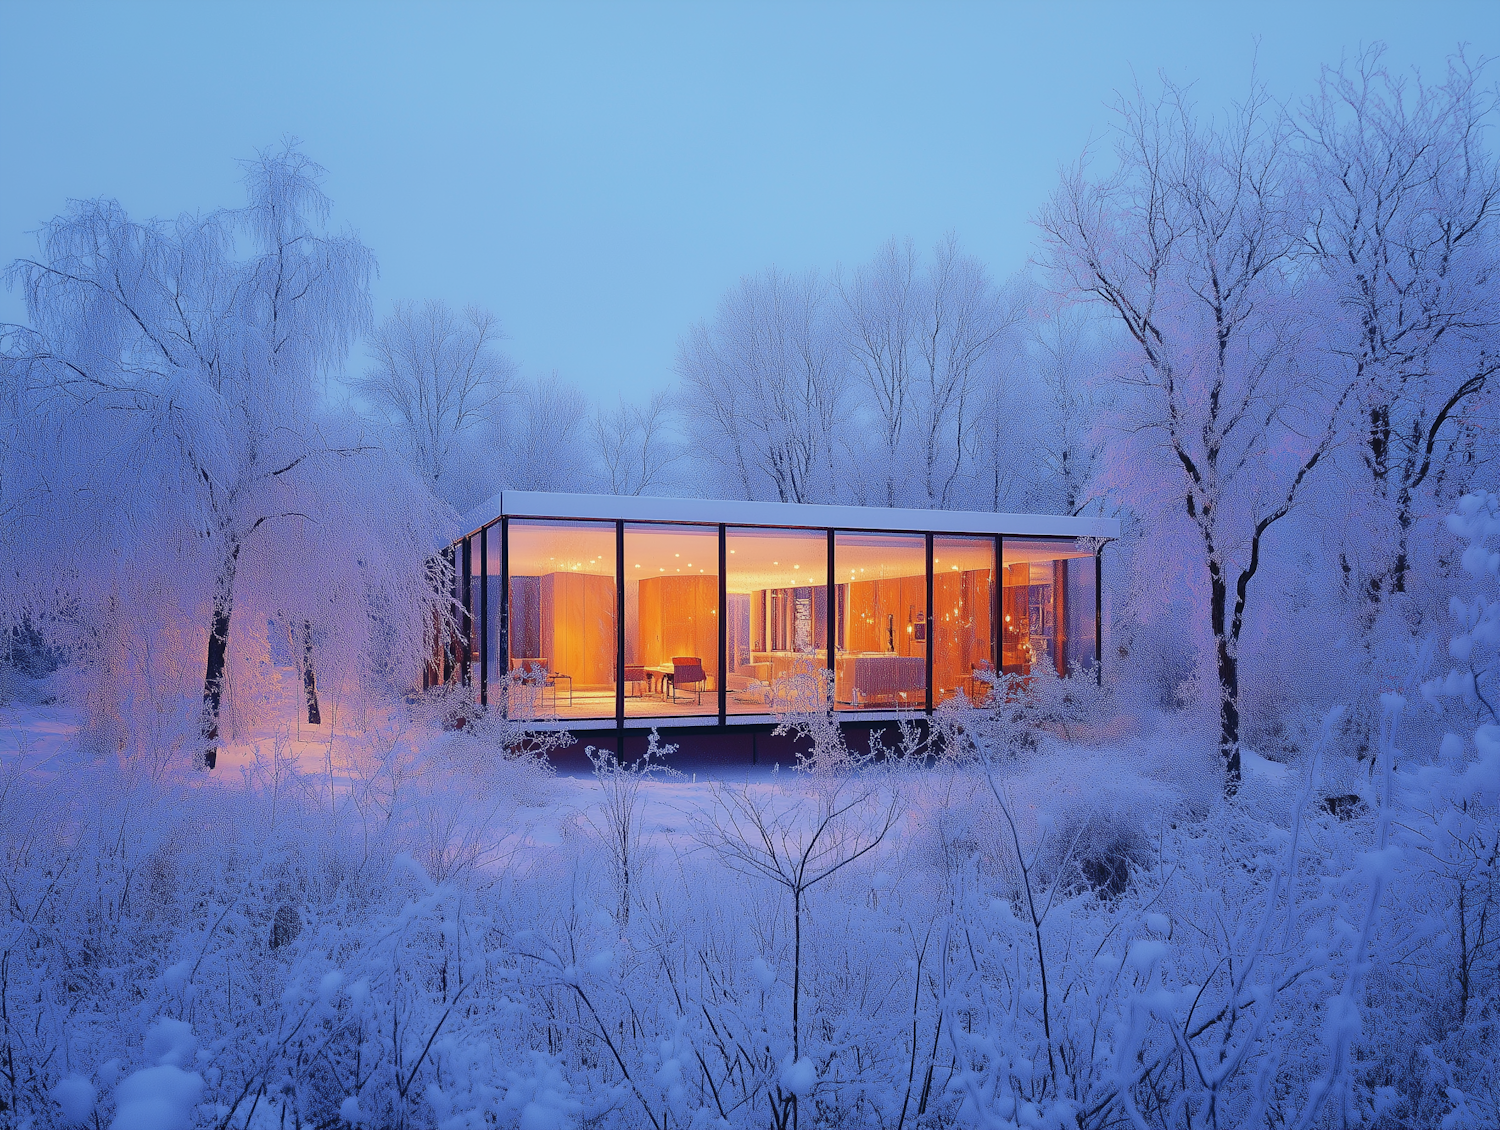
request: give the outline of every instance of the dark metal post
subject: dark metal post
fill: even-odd
[[[1102,638],[1103,634],[1102,607],[1102,552],[1105,545],[1101,544],[1096,550],[1096,609],[1095,632],[1096,668],[1096,683],[1102,687]]]
[[[502,517],[499,522],[500,538],[500,603],[497,629],[497,646],[503,679],[507,677],[510,669],[509,658],[509,599],[508,518]],[[502,704],[502,708],[508,717],[509,703],[508,696]]]
[[[625,721],[624,676],[626,649],[625,548],[624,521],[616,521],[617,642],[616,691],[617,757],[623,758],[623,736]]]
[[[830,528],[827,532],[827,554],[826,571],[827,581],[826,600],[827,668],[834,681],[830,694],[836,694],[836,646],[837,642],[836,619],[837,612],[836,589],[836,560],[835,556],[836,538],[836,531]]]
[[[925,534],[925,566],[926,584],[925,601],[926,605],[924,638],[926,691],[924,709],[930,716],[934,708],[933,677],[936,627],[934,617],[934,536],[930,532]]]
[[[1003,536],[994,535],[994,551],[991,618],[992,622],[992,667],[996,679],[1001,675],[1004,641],[1004,631],[1003,614],[1004,610],[1003,589],[1004,578],[1003,565]]]
[[[725,524],[719,524],[718,530],[718,723],[721,727],[726,726],[728,661],[727,650],[727,533]]]

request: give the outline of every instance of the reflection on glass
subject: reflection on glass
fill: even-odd
[[[838,709],[889,708],[925,709],[927,634],[925,539],[919,535],[838,533],[835,540],[836,603],[838,610],[835,669],[835,699]]]
[[[617,643],[616,606],[615,527],[613,523],[521,521],[509,522],[510,610],[509,669],[526,674],[525,685],[513,691],[512,712],[600,719],[615,716]]]
[[[639,524],[625,527],[625,713],[630,716],[718,715],[718,532],[716,527]]]
[[[772,711],[774,695],[784,698],[826,665],[827,631],[827,535],[821,531],[729,528],[726,539],[727,639],[728,672],[726,678],[728,714],[762,714]]]
[[[486,542],[485,573],[483,580],[486,648],[486,682],[492,696],[506,671],[506,656],[502,653],[500,632],[502,569],[502,527],[497,522],[484,531]]]
[[[467,655],[466,678],[476,701],[478,701],[480,690],[480,668],[481,651],[480,634],[482,629],[481,612],[481,538],[478,533],[466,540],[468,556],[468,568],[466,572],[465,592],[466,606],[465,629],[467,641]]]
[[[972,702],[983,702],[988,696],[994,668],[992,621],[995,540],[991,537],[980,538],[935,536],[933,572],[933,658],[934,706],[963,692]]]
[[[1094,669],[1096,656],[1095,557],[1091,549],[1080,548],[1073,539],[1027,539],[1003,538],[1001,666],[1006,673],[1030,674],[1036,664],[1046,661],[1061,675]]]

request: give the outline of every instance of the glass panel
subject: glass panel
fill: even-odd
[[[486,574],[484,578],[486,622],[486,681],[492,697],[498,687],[506,669],[505,657],[501,649],[500,621],[502,602],[502,536],[500,523],[496,523],[485,529],[486,545]]]
[[[924,709],[926,696],[926,658],[927,640],[925,539],[919,535],[839,533],[835,537],[835,576],[837,583],[838,632],[835,666],[835,698],[838,709],[890,708]]]
[[[936,536],[934,540],[933,589],[933,658],[934,706],[963,692],[972,702],[984,702],[991,688],[982,676],[994,673],[992,620],[995,539]]]
[[[1035,664],[1047,660],[1061,676],[1076,670],[1089,671],[1095,666],[1096,638],[1096,563],[1093,550],[1079,547],[1073,539],[1025,539],[1003,538],[1002,617],[1002,668],[1006,673],[1030,674]]]
[[[479,695],[480,676],[479,667],[481,656],[480,644],[481,620],[481,562],[480,557],[481,539],[477,534],[466,540],[468,555],[467,583],[465,588],[467,649],[467,677],[477,702]]]
[[[729,528],[726,533],[727,643],[727,712],[733,714],[761,714],[771,712],[773,696],[795,694],[795,679],[825,668],[827,659],[827,534],[821,531]]]
[[[527,671],[535,681],[516,691],[525,701],[512,701],[512,711],[568,718],[613,718],[615,713],[617,645],[616,622],[615,528],[613,523],[514,521],[508,522],[510,581],[509,665],[512,671]]]
[[[718,532],[715,526],[626,525],[625,534],[625,621],[626,625],[625,708],[626,716],[716,715],[718,711]]]
[[[459,644],[459,633],[461,629],[462,569],[462,559],[461,554],[463,543],[459,541],[445,551],[445,568],[451,570],[451,591],[454,601],[453,614],[458,620],[451,626],[444,624],[441,638],[438,645],[440,658],[438,677],[441,684],[450,685],[457,681],[462,650]]]

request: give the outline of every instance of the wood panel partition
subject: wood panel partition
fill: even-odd
[[[613,685],[616,656],[616,587],[612,578],[575,572],[556,572],[540,577],[540,654],[548,658],[551,671],[570,675],[578,688]]]
[[[670,663],[674,656],[690,655],[699,657],[714,689],[718,684],[718,617],[719,581],[715,575],[644,577],[639,583],[638,612],[638,662],[647,667]]]

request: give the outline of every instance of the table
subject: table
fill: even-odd
[[[667,683],[672,680],[675,674],[675,666],[671,664],[664,665],[648,666],[644,668],[647,679],[647,688],[648,694],[653,693],[652,688],[655,680],[659,679],[661,683],[660,695],[665,699]]]

